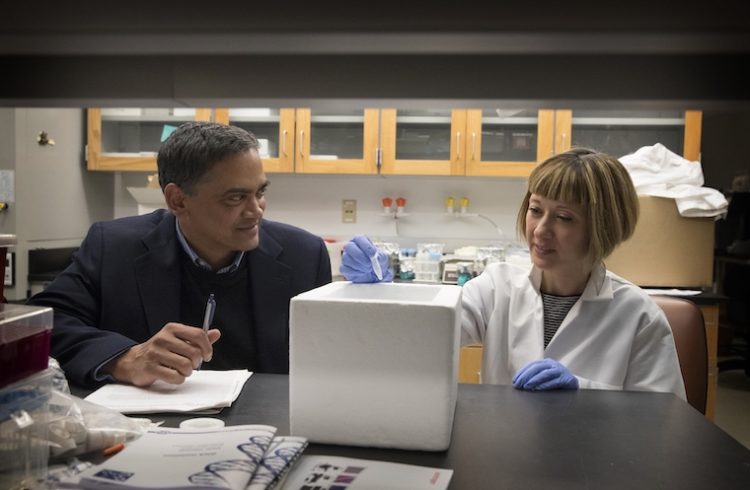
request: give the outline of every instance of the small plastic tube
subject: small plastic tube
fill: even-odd
[[[454,211],[454,202],[455,202],[453,197],[450,196],[446,198],[445,203],[445,209],[447,213],[452,214]]]
[[[396,199],[397,211],[397,213],[403,213],[406,203],[407,202],[405,198],[400,197]]]
[[[382,199],[383,211],[386,215],[391,213],[391,209],[393,202],[391,198],[387,197],[386,197]]]
[[[469,199],[465,197],[463,197],[460,202],[460,212],[463,213],[467,213],[468,211],[469,203]]]

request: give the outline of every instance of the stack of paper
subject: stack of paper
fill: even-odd
[[[148,387],[143,388],[129,385],[115,384],[105,385],[85,398],[88,401],[125,413],[153,413],[172,412],[217,411],[232,404],[238,397],[245,383],[253,373],[245,370],[221,371],[197,370],[180,385],[172,385],[159,381]]]

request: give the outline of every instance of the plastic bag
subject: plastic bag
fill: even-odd
[[[67,381],[62,370],[54,359],[50,359],[50,368],[54,371],[52,392],[50,397],[48,426],[50,453],[51,459],[66,458],[108,448],[114,445],[135,439],[141,435],[153,424],[147,419],[130,418],[118,412],[87,401],[71,394]]]

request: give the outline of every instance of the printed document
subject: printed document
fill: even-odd
[[[283,490],[446,490],[453,473],[451,469],[436,468],[380,461],[330,456],[303,455],[288,476],[283,486]]]
[[[143,388],[130,385],[116,384],[108,384],[100,388],[85,398],[88,401],[126,414],[147,413],[207,411],[216,410],[230,406],[238,397],[245,383],[253,373],[246,370],[217,371],[200,370],[194,372],[183,384],[173,385],[158,381],[148,387]]]
[[[171,429],[167,428],[151,429],[138,439],[128,444],[126,448],[100,465],[89,468],[80,475],[79,488],[90,490],[244,490],[254,475],[274,437],[276,427],[261,425],[241,425],[214,429]]]

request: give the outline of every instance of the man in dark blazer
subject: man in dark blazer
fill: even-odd
[[[240,128],[211,123],[192,122],[181,125],[163,144],[158,156],[159,179],[169,210],[94,224],[75,255],[73,263],[42,292],[29,299],[29,304],[54,307],[55,314],[51,355],[58,360],[71,383],[89,385],[112,380],[146,387],[158,379],[170,383],[180,383],[200,366],[209,369],[246,369],[259,372],[288,373],[288,336],[289,302],[293,296],[332,281],[329,258],[323,240],[299,228],[262,219],[268,182],[262,168],[256,138]],[[209,329],[201,328],[209,294],[215,297],[216,311]]]

